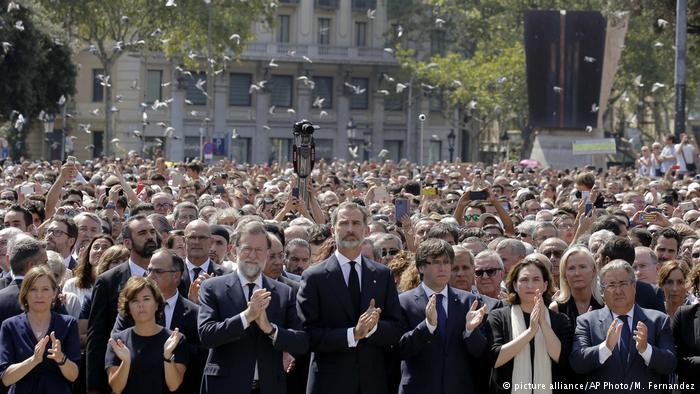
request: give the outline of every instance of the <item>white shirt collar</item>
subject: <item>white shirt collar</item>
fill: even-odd
[[[255,283],[256,285],[255,289],[261,289],[262,287],[262,273],[258,275],[258,276],[254,281],[250,281],[241,274],[240,270],[235,272],[238,275],[240,283],[244,290],[244,294],[245,294],[247,298],[247,284],[250,283]]]
[[[188,259],[186,259],[186,264],[188,271],[188,272],[193,270],[195,268],[201,268],[204,273],[208,272],[209,266],[209,265],[211,261],[209,258],[200,266],[198,266],[194,264]]]
[[[69,267],[70,265],[71,260],[73,257],[73,255],[68,255],[67,257],[63,259],[63,262],[66,267]],[[76,260],[77,262],[77,259]]]
[[[165,303],[170,305],[171,309],[174,310],[175,305],[179,296],[179,293],[177,289],[176,290],[175,294],[171,297],[165,300]]]
[[[634,316],[634,304],[632,307],[626,314],[628,317],[628,324],[631,330],[633,330],[632,324],[634,321],[633,314]],[[616,313],[611,310],[612,316],[613,316],[613,320],[617,320],[620,315]]]
[[[423,282],[421,282],[421,285],[426,294],[427,298],[429,298],[436,292],[431,289]],[[448,287],[447,285],[437,294],[439,294],[443,295],[444,299],[447,299],[448,295]]]
[[[145,272],[145,269],[136,264],[130,257],[128,261],[128,262],[130,270],[131,276],[144,276]]]
[[[347,257],[342,254],[336,249],[334,253],[335,256],[339,264],[342,266],[349,263],[351,260]],[[360,255],[362,254],[358,255],[356,259],[351,261],[356,261],[358,264],[359,262],[358,267],[361,266],[361,262],[362,256]]]

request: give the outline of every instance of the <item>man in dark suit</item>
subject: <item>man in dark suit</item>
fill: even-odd
[[[206,357],[206,349],[200,347],[199,335],[197,329],[198,306],[188,300],[180,294],[177,289],[184,271],[185,261],[168,249],[160,249],[154,252],[147,269],[148,276],[156,282],[163,296],[165,303],[163,315],[158,317],[158,323],[171,330],[177,328],[186,337],[189,356],[187,368],[182,385],[176,392],[182,394],[189,394],[198,393],[204,364]],[[134,325],[133,318],[118,314],[112,333],[121,331]]]
[[[618,259],[622,259],[632,266],[635,260],[635,249],[627,237],[613,237],[604,244],[600,249],[596,257],[596,261],[599,270],[609,262]],[[663,292],[660,288],[641,281],[636,281],[636,296],[635,303],[643,308],[656,310],[665,313],[665,298]]]
[[[76,243],[78,235],[78,228],[73,219],[66,216],[54,216],[48,225],[46,231],[46,235],[47,249],[59,253],[64,260],[64,264],[67,268],[72,270],[76,268],[77,264],[76,260],[72,255],[73,248]]]
[[[198,328],[202,345],[210,349],[204,371],[201,389],[202,394],[230,392],[241,393],[286,394],[285,372],[282,367],[283,352],[304,353],[308,351],[308,336],[301,329],[301,323],[296,313],[296,304],[290,287],[261,275],[267,259],[270,241],[262,223],[253,221],[243,225],[234,236],[237,260],[237,273],[208,279],[202,283],[199,291],[200,305]]]
[[[471,360],[481,357],[484,353],[487,343],[486,337],[479,327],[486,312],[486,306],[477,309],[478,301],[474,295],[448,286],[454,255],[451,245],[442,239],[427,239],[418,246],[416,253],[416,266],[422,278],[421,285],[399,296],[402,310],[402,325],[405,332],[400,340],[399,345],[402,360],[401,367],[402,378],[398,393],[433,393],[437,394],[458,393],[476,393],[475,386],[469,373],[471,369]]]
[[[14,239],[17,235],[24,234],[20,229],[13,227],[1,229],[0,232],[0,290],[10,285],[13,280],[9,260],[8,246]]]
[[[210,228],[208,224],[202,220],[196,220],[189,223],[185,229],[185,245],[187,257],[185,262],[186,266],[186,270],[182,278],[181,284],[178,288],[179,292],[195,303],[199,303],[198,291],[199,287],[203,281],[211,277],[224,275],[231,272],[231,271],[213,262],[209,256],[212,241]]]
[[[287,277],[283,269],[284,257],[284,249],[278,235],[272,232],[268,232],[270,243],[269,258],[262,273],[269,278],[278,281],[287,285],[291,288],[295,301],[300,286],[299,282]],[[298,354],[290,355],[286,352],[283,359],[285,371],[287,371],[287,390],[288,394],[302,394],[306,392],[306,386],[308,375],[308,367],[310,358],[308,354]]]
[[[46,245],[43,241],[39,241],[27,235],[19,235],[15,240],[11,246],[9,251],[10,265],[13,277],[13,281],[6,287],[0,291],[0,324],[8,318],[21,314],[22,310],[19,300],[19,292],[24,275],[34,266],[45,265],[47,262]]]
[[[338,248],[330,258],[304,271],[298,297],[298,308],[305,328],[310,336],[312,356],[307,390],[308,394],[370,394],[387,392],[385,353],[390,346],[397,343],[402,333],[400,326],[401,310],[392,272],[387,267],[362,257],[361,246],[364,238],[369,232],[367,224],[368,212],[365,208],[349,201],[340,205],[332,214],[332,228]]]
[[[666,392],[658,388],[650,388],[647,384],[656,384],[665,382],[666,376],[674,370],[676,362],[669,316],[655,310],[642,308],[635,303],[635,273],[631,265],[623,260],[615,260],[602,267],[600,274],[601,283],[603,290],[606,307],[578,316],[570,362],[573,372],[585,375],[588,382],[597,382],[587,387],[587,392],[620,392],[607,384],[628,384],[631,388],[640,381],[645,392]]]
[[[695,304],[681,306],[673,317],[671,323],[676,353],[678,358],[678,366],[676,370],[679,383],[694,384],[696,389],[700,386],[700,374],[698,374],[698,365],[700,361],[700,304]]]
[[[86,349],[87,389],[89,393],[107,393],[111,392],[107,382],[107,377],[104,366],[107,342],[116,319],[118,298],[122,288],[131,276],[144,276],[153,252],[158,249],[157,234],[155,229],[145,215],[140,214],[130,217],[123,226],[122,231],[123,244],[130,250],[129,260],[97,277],[92,294],[92,305],[88,321],[87,345]]]

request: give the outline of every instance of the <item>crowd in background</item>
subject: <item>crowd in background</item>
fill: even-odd
[[[306,181],[307,199],[291,164],[251,165],[228,161],[176,163],[146,160],[133,153],[126,158],[85,161],[4,163],[0,180],[0,378],[0,392],[21,393],[224,393],[448,393],[585,391],[610,392],[632,389],[648,392],[684,392],[700,381],[700,263],[700,177],[695,174],[698,150],[694,139],[682,136],[678,143],[670,136],[665,146],[644,147],[635,168],[574,168],[564,170],[533,168],[508,160],[495,164],[441,162],[422,167],[407,161],[319,161]]]

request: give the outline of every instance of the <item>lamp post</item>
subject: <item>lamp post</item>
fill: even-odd
[[[449,157],[450,162],[453,162],[453,157],[455,145],[456,136],[453,129],[451,129],[449,134],[447,136],[448,145]]]
[[[423,167],[424,159],[424,124],[426,119],[426,115],[422,113],[418,116],[420,123],[420,166]]]

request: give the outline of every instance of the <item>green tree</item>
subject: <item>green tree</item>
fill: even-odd
[[[59,97],[73,94],[75,90],[76,67],[72,62],[69,48],[37,28],[31,11],[23,6],[8,8],[8,1],[0,0],[0,58],[0,120],[11,121],[6,133],[10,147],[12,157],[16,159],[26,155],[26,135],[34,119],[43,111],[47,113],[56,113],[60,110]],[[19,123],[20,114],[25,121]]]

